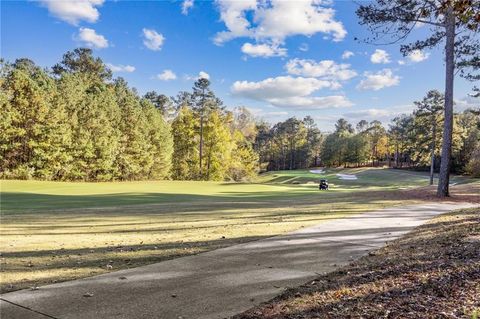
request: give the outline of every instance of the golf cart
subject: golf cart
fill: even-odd
[[[319,185],[319,190],[327,190],[329,189],[328,180],[324,179],[321,179]]]

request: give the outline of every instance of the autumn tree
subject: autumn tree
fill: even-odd
[[[180,107],[177,117],[172,121],[173,148],[172,177],[176,180],[194,180],[198,175],[198,144],[196,127],[197,129],[197,121],[191,108],[189,108],[187,104]]]
[[[368,140],[370,144],[371,153],[370,157],[372,161],[372,166],[375,166],[375,160],[379,161],[387,152],[387,142],[386,131],[381,122],[376,120],[370,122],[365,130],[365,134],[368,136]]]

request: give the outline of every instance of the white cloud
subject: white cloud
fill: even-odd
[[[279,47],[276,45],[260,44],[256,44],[246,43],[241,46],[241,51],[246,54],[253,57],[265,57],[282,56],[286,56],[287,50],[284,48]]]
[[[189,11],[194,5],[194,0],[184,0],[182,3],[182,14],[187,15],[188,15]]]
[[[350,69],[350,64],[338,64],[331,60],[325,60],[316,62],[313,60],[293,59],[288,61],[285,68],[289,74],[304,76],[309,77],[318,77],[331,80],[338,80],[342,81],[350,79],[356,76],[357,74],[354,70]]]
[[[273,97],[284,98],[294,96],[305,96],[310,94],[317,90],[330,87],[331,86],[330,81],[319,80],[314,78],[295,77],[287,76],[281,76],[274,78],[268,78],[258,82],[238,81],[234,82],[232,89],[232,93],[259,100],[269,99]]]
[[[283,116],[288,115],[288,112],[284,111],[269,111],[271,112],[266,112],[262,113],[263,115],[268,116]]]
[[[77,40],[83,42],[86,46],[99,49],[103,48],[107,48],[109,45],[108,41],[103,35],[97,34],[95,30],[88,28],[80,28],[78,33]]]
[[[265,111],[264,109],[247,107],[248,111],[252,113],[255,117],[276,117],[285,116],[289,114],[287,111]]]
[[[351,51],[345,50],[342,55],[341,58],[344,59],[348,59],[353,56],[354,56],[354,53]]]
[[[390,63],[390,60],[389,55],[385,50],[377,49],[376,49],[374,53],[371,55],[370,59],[372,63],[377,64],[385,64]]]
[[[134,66],[128,65],[116,65],[108,63],[105,65],[113,72],[125,72],[129,73],[134,72],[136,68]]]
[[[407,63],[403,60],[399,60],[396,62],[400,65],[404,65]]]
[[[327,96],[323,97],[311,96],[314,92],[324,88],[331,88],[334,84],[330,81],[320,80],[315,78],[311,78],[284,76],[273,78],[268,78],[259,82],[237,81],[232,85],[231,90],[233,94],[239,96],[259,101],[267,102],[274,106],[307,109],[314,109],[334,107],[345,107],[353,104],[345,97],[339,95],[335,96]]]
[[[177,77],[175,73],[171,70],[167,69],[162,72],[163,73],[157,74],[156,78],[163,81],[175,80]]]
[[[203,71],[200,71],[197,76],[187,75],[189,74],[184,75],[184,79],[187,80],[193,80],[195,81],[201,78],[204,78],[210,80],[210,76],[207,72]]]
[[[204,71],[200,71],[198,77],[199,78],[203,78],[208,80],[210,79],[210,75],[206,72]]]
[[[414,50],[407,55],[407,59],[408,58],[410,62],[416,63],[421,62],[429,58],[430,53],[426,53],[420,50]]]
[[[365,78],[360,82],[357,88],[363,90],[373,90],[377,91],[383,88],[398,85],[400,81],[400,77],[393,74],[392,69],[384,69],[376,73],[368,72],[364,73]]]
[[[468,95],[464,97],[459,99],[454,99],[454,103],[455,103],[454,107],[456,112],[461,112],[467,109],[476,109],[480,108],[480,98]]]
[[[342,23],[334,19],[335,10],[325,6],[326,2],[315,0],[298,0],[294,1],[272,0],[268,2],[261,0],[248,0],[240,1],[216,0],[220,11],[220,18],[225,24],[227,30],[217,33],[213,41],[218,45],[220,45],[235,38],[246,37],[254,39],[259,43],[267,43],[278,46],[284,43],[285,38],[296,35],[300,35],[311,36],[320,32],[328,35],[332,37],[334,41],[340,41],[345,37],[347,33]]]
[[[309,45],[307,43],[303,43],[299,46],[299,50],[303,52],[305,52],[309,50]]]
[[[321,109],[332,108],[349,107],[354,104],[344,96],[340,95],[332,95],[334,96],[312,97],[314,96],[302,97],[301,96],[295,97],[291,97],[282,99],[278,99],[274,98],[269,100],[272,105],[280,107],[292,107],[302,109]]]
[[[143,31],[143,38],[144,36],[143,44],[149,49],[155,51],[160,51],[165,40],[165,38],[163,35],[152,29],[149,29],[145,28],[141,31]]]
[[[92,23],[96,22],[100,16],[99,12],[96,7],[101,6],[104,2],[104,0],[85,0],[81,1],[69,0],[40,0],[40,2],[43,6],[47,7],[48,11],[54,16],[64,21],[73,25],[77,25],[81,21],[86,21]]]
[[[368,119],[372,118],[377,119],[382,118],[391,114],[392,114],[392,111],[387,110],[383,109],[378,109],[373,108],[369,109],[354,111],[342,114],[346,117],[353,119],[361,119],[368,118]]]
[[[352,121],[358,121],[363,119],[369,121],[378,120],[384,123],[387,123],[395,117],[404,114],[411,113],[413,109],[413,105],[398,105],[396,106],[387,107],[384,109],[376,108],[372,108],[348,112],[343,114],[343,118],[344,117]]]

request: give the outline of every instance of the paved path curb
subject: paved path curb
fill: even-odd
[[[83,279],[45,286],[37,290],[23,290],[1,295],[0,314],[1,319],[90,318],[136,318],[199,319],[224,318],[244,311],[279,294],[284,288],[300,285],[324,272],[328,272],[383,246],[385,242],[397,238],[436,215],[456,209],[474,206],[469,204],[446,204],[442,203],[396,207],[334,220],[284,235],[233,246],[205,253]],[[92,297],[83,297],[87,293],[93,293]]]

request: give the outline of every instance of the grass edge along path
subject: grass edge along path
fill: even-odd
[[[373,169],[354,169],[350,170],[329,170],[327,176],[331,178],[332,190],[327,192],[319,192],[314,182],[318,180],[318,174],[311,174],[306,171],[273,172],[262,176],[263,183],[247,184],[191,182],[72,183],[13,181],[5,184],[2,204],[2,212],[0,228],[0,291],[5,292],[46,284],[91,276],[121,269],[131,268],[281,234],[336,218],[397,205],[424,201],[426,198],[415,198],[420,194],[428,194],[423,190],[418,193],[414,187],[427,184],[427,179],[418,174],[404,174],[400,171]],[[340,181],[333,177],[340,171],[358,174],[359,181]],[[405,195],[405,191],[413,192]]]
[[[477,319],[480,315],[480,228],[480,207],[469,208],[438,216],[404,236],[390,243],[386,246],[336,271],[319,277],[314,280],[299,287],[290,289],[274,299],[235,317],[235,319],[275,319],[352,318],[466,318]]]

